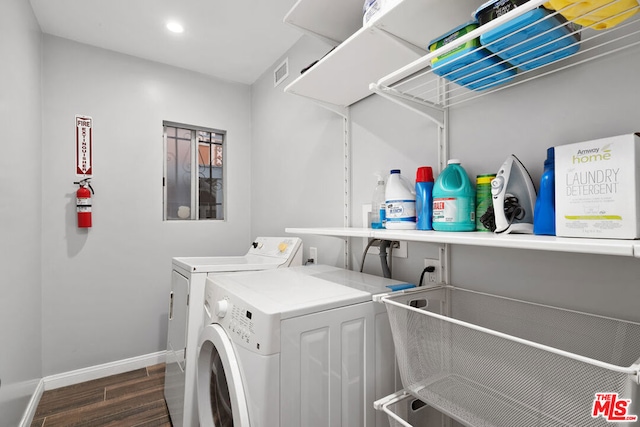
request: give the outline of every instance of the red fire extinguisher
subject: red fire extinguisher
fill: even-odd
[[[90,184],[90,178],[86,178],[74,183],[80,185],[76,193],[77,203],[77,220],[78,228],[89,228],[92,226],[91,199],[91,194],[94,193],[93,189]]]

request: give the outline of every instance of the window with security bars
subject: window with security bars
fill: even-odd
[[[225,220],[224,187],[224,147],[226,136],[226,131],[164,121],[163,126],[165,153],[165,166],[163,182],[164,190],[164,220]]]

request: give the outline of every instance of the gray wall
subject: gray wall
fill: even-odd
[[[306,99],[283,93],[283,88],[299,75],[299,71],[316,59],[324,55],[330,48],[326,44],[303,36],[302,41],[289,51],[289,77],[275,88],[273,82],[273,70],[282,60],[269,69],[264,74],[252,87],[252,112],[253,124],[252,155],[251,228],[254,235],[284,235],[285,227],[343,226],[343,150],[342,143],[343,121],[338,115]],[[328,240],[322,237],[303,236],[304,255],[307,260],[309,246],[319,246],[320,263],[342,265],[342,242],[337,239]]]
[[[636,106],[640,85],[636,73],[640,63],[640,51],[637,47],[622,53],[481,98],[450,109],[450,158],[460,158],[469,175],[495,173],[509,154],[516,153],[529,170],[538,186],[547,147],[551,146],[631,132],[640,130],[640,114]],[[640,264],[637,260],[614,257],[457,246],[451,246],[451,280],[455,285],[639,321],[640,315],[635,306],[640,297]],[[374,171],[399,168],[413,181],[418,166],[426,165],[437,166],[436,128],[430,121],[373,94],[351,107],[353,170],[353,226],[362,226],[361,205],[370,201],[375,184]],[[253,88],[254,150],[264,145],[277,146],[282,165],[296,165],[300,159],[300,144],[306,143],[308,152],[318,152],[321,147],[330,156],[322,160],[327,164],[342,165],[342,135],[338,115],[332,117],[311,101],[267,87],[271,74],[267,72]],[[309,188],[324,188],[328,190],[296,194],[299,207],[296,212],[286,216],[261,214],[252,217],[252,230],[258,234],[262,230],[307,225],[306,217],[314,209],[341,209],[340,172],[332,168],[330,177],[324,174],[299,174],[294,180],[304,177]],[[437,255],[437,245],[409,243],[409,259],[393,259],[393,278],[417,283],[423,267],[423,258]],[[290,195],[293,184],[275,179],[277,169],[256,163],[254,158],[253,203],[262,199],[265,193]],[[326,52],[327,48],[305,37],[288,54],[290,62],[308,63]],[[303,236],[304,241],[318,246],[320,262],[341,265],[341,258],[333,257],[338,238]],[[314,218],[312,226],[342,226],[338,214],[325,218]],[[363,239],[353,239],[353,266],[360,266]],[[365,272],[381,274],[379,263],[369,256],[365,265]],[[279,129],[279,135],[305,135],[283,141],[268,131],[268,127]],[[316,120],[308,120],[309,110],[318,110]],[[260,122],[259,118],[269,116],[269,122]],[[270,136],[258,141],[257,134]],[[270,108],[277,106],[277,116]]]
[[[41,63],[41,34],[29,3],[23,0],[3,0],[0,9],[0,55],[3,59],[0,69],[0,127],[3,131],[0,158],[0,268],[2,275],[0,287],[0,426],[16,427],[41,375],[41,299],[40,234],[41,178],[41,111],[40,107],[41,87],[40,77]]]
[[[43,61],[43,157],[42,276],[43,376],[165,350],[171,262],[172,256],[242,254],[250,242],[250,163],[251,115],[249,86],[224,82],[194,73],[45,35]],[[163,120],[227,130],[227,221],[167,222],[162,221]],[[77,229],[75,216],[74,114],[90,115],[93,119],[94,133],[93,225],[91,229]]]

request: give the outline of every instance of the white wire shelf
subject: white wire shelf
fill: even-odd
[[[354,237],[442,244],[448,244],[515,249],[524,249],[559,252],[606,255],[640,258],[640,241],[634,240],[569,238],[523,234],[502,235],[486,232],[449,232],[406,230],[395,230],[341,227],[327,227],[323,228],[286,228],[284,232],[301,235],[319,235],[335,237]]]
[[[527,59],[538,49],[543,49],[557,42],[556,38],[513,55],[509,51],[525,49],[528,39],[503,49],[497,48],[513,34],[508,34],[461,55],[456,60],[467,64],[443,75],[435,75],[432,60],[483,36],[545,4],[545,0],[531,0],[526,3],[399,69],[371,84],[369,89],[381,95],[439,108],[451,107],[514,86],[640,45],[640,13],[636,13],[640,7],[636,2],[629,6],[619,6],[620,10],[615,14],[587,26],[572,28],[577,22],[583,22],[587,14],[572,17],[569,21],[561,15],[571,11],[572,6],[550,12],[547,17],[521,28],[527,30],[547,19],[555,25],[541,33],[543,37],[551,36],[561,30],[567,46],[562,48],[578,51],[568,56],[552,60],[553,53],[547,53],[532,59]],[[516,76],[499,78],[496,85],[481,76],[496,64]],[[594,30],[596,26],[616,17],[625,17],[625,20],[608,29]],[[628,0],[611,0],[588,13],[593,14],[600,10],[628,3]],[[464,82],[475,76],[478,80],[473,90],[456,83]],[[477,55],[481,50],[484,56],[479,61],[465,61],[465,57]],[[441,76],[447,83],[443,93]],[[535,66],[547,59],[547,64]],[[486,66],[488,57],[492,62]],[[517,66],[511,62],[520,62]]]

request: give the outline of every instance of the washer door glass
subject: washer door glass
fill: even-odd
[[[216,324],[205,326],[201,336],[201,344],[198,362],[198,409],[201,427],[249,427],[249,416],[238,363],[232,344],[222,327]]]

